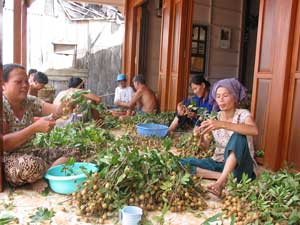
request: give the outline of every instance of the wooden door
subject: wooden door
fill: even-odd
[[[287,101],[289,86],[289,74],[291,62],[291,58],[295,20],[296,4],[299,1],[287,0],[260,0],[259,25],[257,39],[256,57],[254,73],[253,94],[251,108],[259,128],[259,135],[255,140],[256,147],[265,150],[264,164],[267,168],[278,169],[284,159],[281,157],[285,147],[283,137],[284,136]]]
[[[2,92],[1,90],[0,97],[0,118],[1,116],[0,123],[0,137],[1,135],[0,142],[0,192],[4,191],[3,190],[3,179],[2,175],[3,171],[2,172],[3,150],[2,136],[3,134],[2,128],[3,130],[2,123],[2,109],[3,111],[2,104]],[[2,33],[3,21],[2,7],[0,7],[0,84],[2,88],[2,74],[3,70],[2,67],[2,41],[3,36]]]
[[[171,26],[170,25],[171,15],[172,11],[171,10],[171,6],[172,0],[164,0],[162,6],[162,23],[161,30],[160,55],[159,68],[158,89],[158,96],[160,104],[160,110],[164,112],[167,108],[168,100],[168,96],[167,92],[169,85],[169,76],[168,76],[170,69],[169,61],[170,49],[171,44],[170,43]]]
[[[285,147],[285,151],[282,158],[286,159],[287,163],[290,165],[294,165],[296,169],[300,171],[300,118],[300,1],[298,1],[297,10],[295,18],[296,18],[294,33],[294,37],[292,49],[293,49],[292,56],[291,70],[290,75],[288,93],[288,100],[285,124],[285,130],[284,139],[285,141],[283,147]]]
[[[140,51],[141,35],[142,17],[142,8],[141,6],[136,9],[137,13],[136,14],[136,22],[135,41],[136,39],[135,46],[135,75],[140,73],[140,67],[139,69],[140,63]]]
[[[188,90],[188,85],[190,53],[192,21],[192,1],[180,0],[164,0],[162,8],[162,24],[161,33],[160,56],[158,88],[158,94],[160,102],[160,107],[162,111],[175,111],[177,103],[187,96]]]
[[[188,16],[192,14],[192,1],[180,0],[174,0],[172,6],[173,15],[172,19],[171,40],[170,68],[169,90],[168,95],[168,110],[175,110],[177,105],[183,98],[187,96],[188,88],[189,71],[186,66],[189,65],[191,44],[191,38],[190,34],[192,26],[192,18]]]
[[[138,65],[139,58],[135,56],[137,55],[135,54],[139,54],[139,47],[137,43],[141,40],[140,39],[136,37],[140,37],[140,28],[142,27],[137,28],[137,24],[141,24],[138,19],[138,13],[140,18],[141,18],[140,6],[145,3],[146,0],[126,0],[125,3],[125,34],[124,38],[123,57],[122,65],[123,69],[122,70],[127,76],[129,82],[130,82],[135,74],[138,70],[139,69],[135,67]]]

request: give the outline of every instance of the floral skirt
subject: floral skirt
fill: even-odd
[[[73,157],[77,160],[79,160],[80,153],[79,149],[69,148],[43,148],[29,149],[25,151],[21,152],[14,152],[4,155],[4,169],[5,177],[8,183],[15,187],[23,185],[29,183],[33,183],[38,180],[42,178],[46,172],[53,162],[62,157]]]

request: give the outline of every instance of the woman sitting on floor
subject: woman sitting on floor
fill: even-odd
[[[218,81],[214,86],[211,93],[214,104],[214,108],[218,107],[220,109],[217,120],[207,120],[203,122],[200,127],[196,127],[194,132],[199,133],[202,135],[211,132],[213,135],[216,142],[216,148],[212,158],[199,159],[191,158],[182,159],[181,162],[184,166],[191,165],[191,172],[205,178],[218,180],[212,185],[208,186],[208,190],[219,197],[227,181],[228,175],[232,172],[239,182],[240,181],[243,173],[247,174],[249,178],[253,179],[257,178],[254,172],[254,150],[252,136],[258,135],[258,129],[249,111],[245,109],[237,109],[239,102],[246,98],[246,89],[235,78]]]
[[[177,114],[170,126],[169,128],[169,132],[176,131],[174,130],[178,127],[183,127],[186,125],[190,127],[194,127],[198,119],[197,113],[194,111],[196,111],[200,108],[204,108],[208,111],[206,112],[211,112],[212,108],[212,106],[209,101],[210,83],[201,75],[193,75],[190,84],[191,84],[191,88],[193,92],[195,95],[190,98],[184,100],[177,105]],[[190,111],[189,112],[188,106],[193,105],[197,108]]]
[[[77,157],[79,152],[75,149],[31,149],[29,144],[34,135],[39,132],[48,132],[55,126],[55,120],[48,117],[41,117],[48,114],[56,115],[61,112],[60,106],[44,102],[36,97],[27,95],[29,87],[28,78],[24,67],[17,64],[7,64],[3,66],[3,137],[4,165],[5,177],[9,184],[16,187],[28,183],[33,184],[33,188],[38,191],[43,191],[48,184],[42,179],[48,168],[57,165],[65,163],[69,157]],[[40,119],[34,122],[34,117],[40,117]]]

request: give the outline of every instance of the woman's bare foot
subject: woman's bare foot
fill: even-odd
[[[224,190],[225,185],[217,182],[211,185],[207,186],[207,190],[211,193],[215,195],[220,198],[222,194],[223,188]]]
[[[37,181],[36,182],[31,184],[31,186],[32,190],[33,190],[39,193],[43,192],[48,186],[48,183],[43,179],[41,179]]]

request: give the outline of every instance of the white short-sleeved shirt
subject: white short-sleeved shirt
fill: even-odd
[[[216,142],[216,148],[213,157],[212,157],[215,161],[222,162],[224,161],[224,156],[225,148],[233,132],[225,129],[217,129],[219,130],[212,131],[214,138]],[[241,123],[241,124],[245,123],[246,118],[252,115],[251,114],[247,109],[236,109],[232,122],[235,123]],[[254,152],[253,137],[251,136],[247,136],[247,140],[251,157],[254,158]],[[220,119],[220,112],[218,112],[218,119]]]
[[[134,94],[134,92],[132,88],[133,87],[128,86],[124,88],[118,87],[115,89],[115,93],[114,102],[119,101],[126,102],[130,102],[131,99],[133,94]]]

